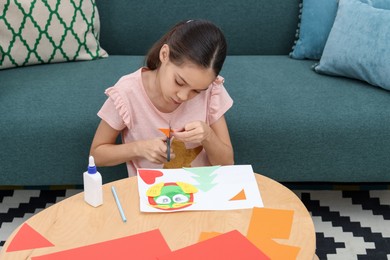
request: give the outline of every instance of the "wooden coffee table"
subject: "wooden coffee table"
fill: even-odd
[[[236,229],[246,236],[252,209],[221,211],[193,211],[170,213],[140,213],[139,208],[138,186],[136,177],[131,177],[103,185],[104,197],[104,204],[98,208],[94,208],[86,204],[83,199],[83,193],[77,194],[51,206],[35,215],[25,222],[56,246],[37,249],[11,252],[6,252],[7,248],[20,227],[13,232],[6,242],[0,254],[0,259],[4,260],[11,259],[28,259],[32,256],[37,256],[127,236],[155,229],[159,229],[171,250],[176,250],[197,243],[201,232],[217,232],[224,233]],[[316,259],[315,252],[316,243],[314,226],[310,215],[298,197],[291,191],[279,183],[262,175],[256,174],[256,178],[265,207],[269,208],[294,210],[294,218],[291,233],[288,240],[279,239],[278,242],[294,246],[301,247],[298,259]],[[111,191],[114,184],[127,218],[126,224],[122,221],[118,209]]]

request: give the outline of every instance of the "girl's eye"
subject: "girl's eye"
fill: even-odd
[[[179,83],[176,79],[175,82],[178,86],[184,86],[184,84],[183,83]]]

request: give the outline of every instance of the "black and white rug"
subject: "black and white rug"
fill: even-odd
[[[317,245],[317,256],[321,259],[340,259],[344,260],[355,259],[386,260],[390,259],[390,190],[356,191],[336,190],[293,190],[307,207],[312,216],[316,231]],[[13,230],[33,215],[59,201],[82,191],[81,189],[64,189],[52,190],[19,189],[15,190],[0,190],[0,250]]]

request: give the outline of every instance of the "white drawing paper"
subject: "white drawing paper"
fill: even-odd
[[[263,204],[254,173],[251,165],[235,165],[231,166],[215,166],[173,169],[138,169],[138,185],[140,201],[140,208],[141,212],[164,212],[185,211],[208,210],[224,210],[243,209],[257,207],[263,207]]]

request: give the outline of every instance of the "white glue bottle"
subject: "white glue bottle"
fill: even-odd
[[[88,169],[87,171],[83,173],[84,193],[84,200],[89,204],[94,207],[97,207],[103,204],[102,178],[100,173],[97,170],[95,165],[93,156],[89,156],[89,162]]]

